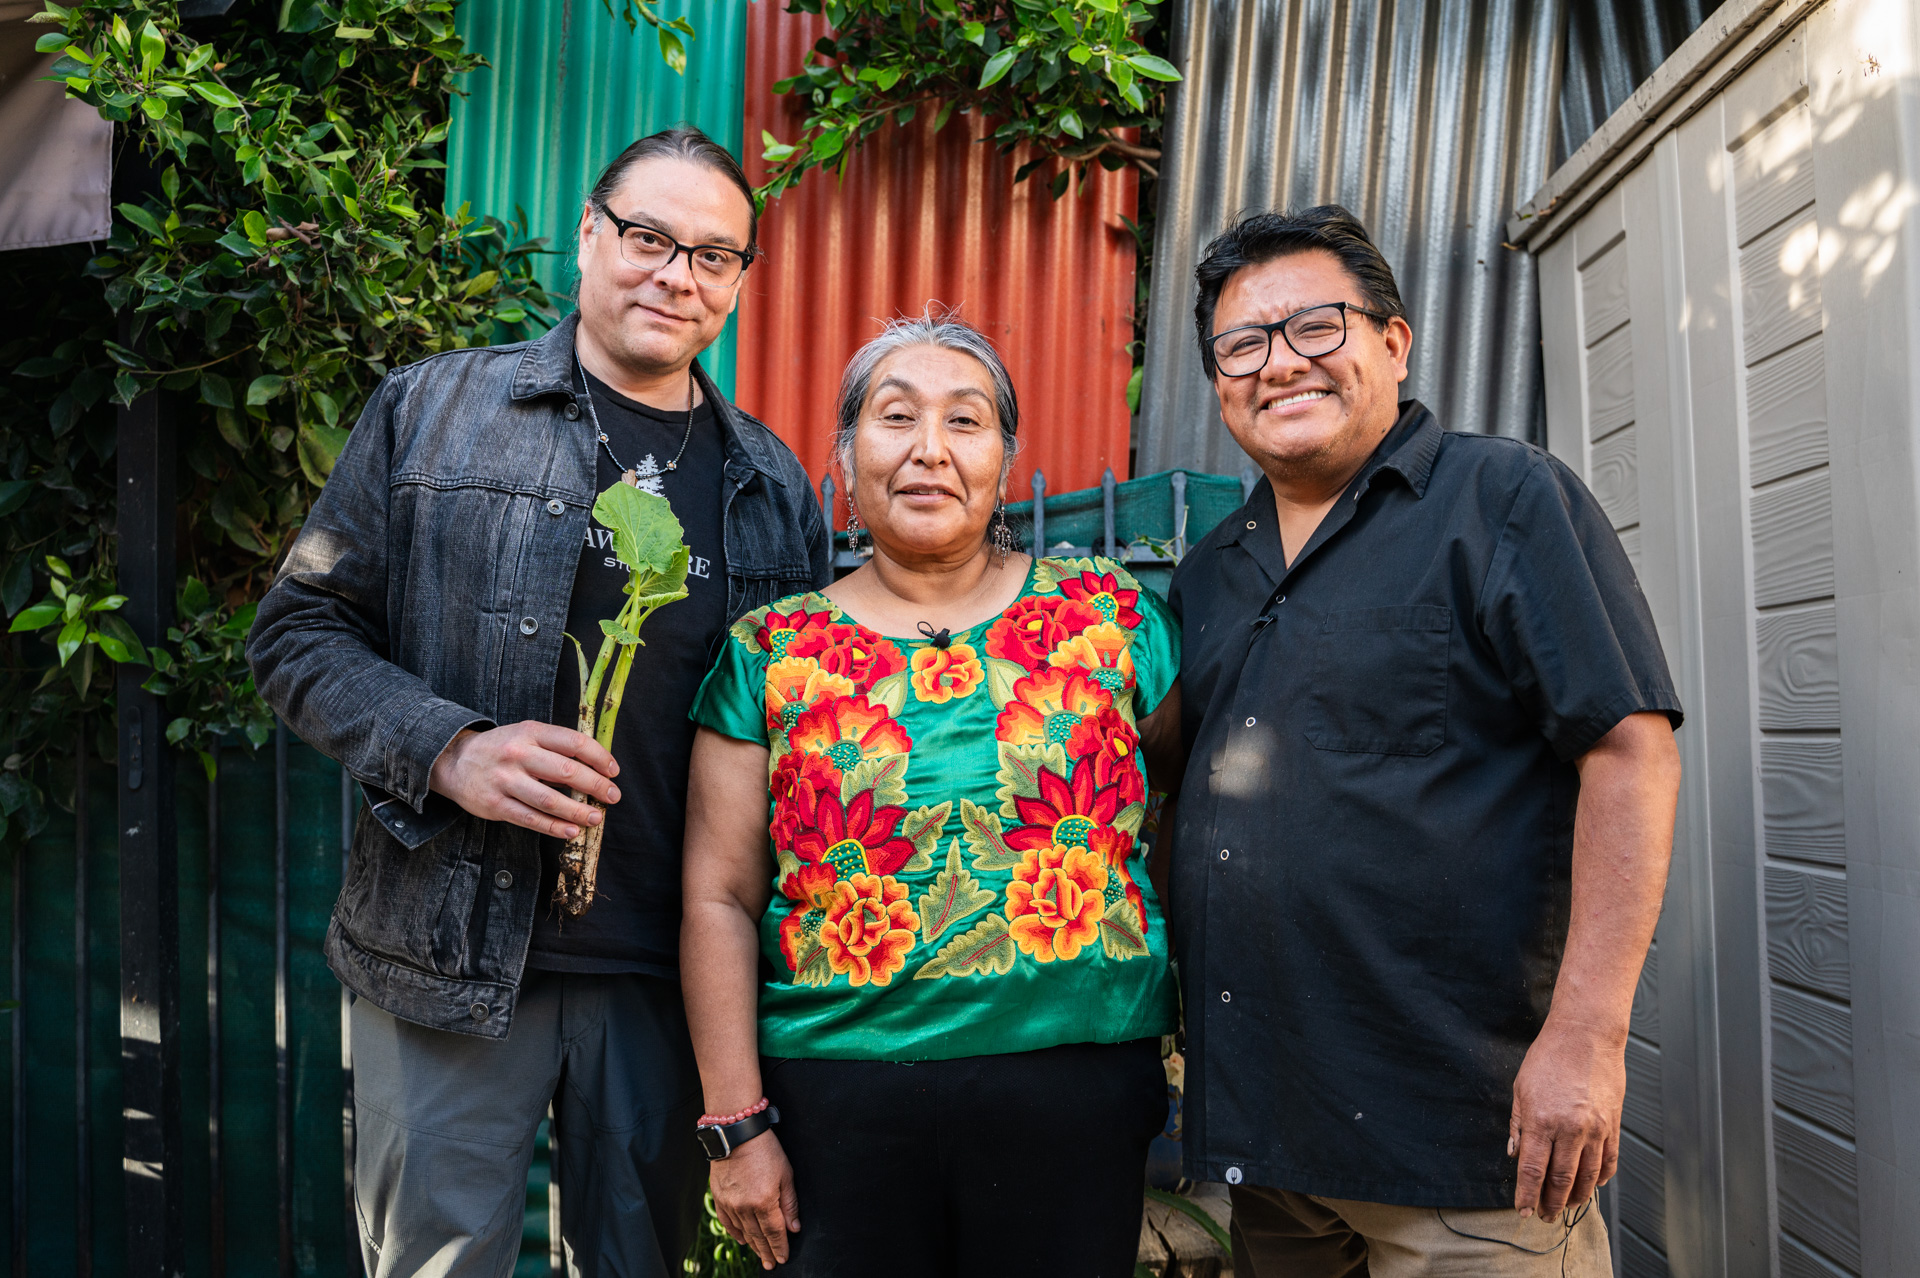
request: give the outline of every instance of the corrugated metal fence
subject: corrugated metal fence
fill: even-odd
[[[844,179],[815,171],[771,207],[760,232],[770,257],[752,269],[741,303],[738,401],[781,433],[817,480],[827,468],[835,392],[846,360],[889,316],[918,313],[931,300],[951,306],[990,335],[1008,362],[1021,399],[1023,444],[1011,492],[1025,498],[1036,467],[1056,490],[1096,486],[1108,466],[1124,477],[1128,472],[1129,416],[1126,405],[1135,251],[1131,233],[1120,218],[1134,216],[1138,184],[1132,171],[1098,172],[1081,194],[1049,199],[1050,168],[1016,186],[1011,178],[1023,155],[1005,157],[981,138],[989,131],[979,118],[955,116],[937,137],[928,111],[906,128],[886,128],[855,153]],[[750,176],[764,181],[759,139],[762,128],[787,141],[796,136],[805,110],[795,99],[772,94],[771,84],[803,67],[809,47],[827,30],[823,18],[785,13],[777,0],[759,0],[747,14],[746,123]]]
[[[688,44],[686,74],[678,76],[663,63],[650,27],[631,33],[596,0],[463,0],[456,10],[457,27],[469,47],[487,57],[493,66],[474,72],[453,102],[448,148],[447,201],[450,209],[470,200],[474,212],[508,219],[524,208],[531,236],[546,236],[557,255],[546,260],[537,274],[564,307],[576,284],[572,257],[582,201],[602,169],[633,140],[677,123],[692,122],[738,155],[741,146],[743,46],[748,8],[737,0],[691,0],[671,6],[673,17],[684,12],[699,33]],[[731,323],[701,361],[725,393],[733,391],[736,324]]]

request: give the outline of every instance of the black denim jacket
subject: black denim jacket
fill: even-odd
[[[247,648],[260,692],[300,737],[340,762],[362,784],[372,811],[358,821],[348,871],[325,941],[329,963],[345,986],[399,1017],[432,1027],[499,1038],[508,1032],[537,906],[540,836],[514,825],[477,819],[428,789],[430,766],[460,729],[549,718],[575,569],[595,496],[595,440],[575,396],[573,336],[577,319],[571,316],[536,342],[446,353],[391,372],[375,391],[258,614]],[[793,453],[762,424],[726,402],[696,364],[696,375],[725,432],[724,537],[730,618],[830,580],[828,529],[807,476]]]

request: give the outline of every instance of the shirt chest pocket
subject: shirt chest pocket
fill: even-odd
[[[1317,748],[1330,751],[1418,756],[1433,753],[1445,739],[1452,609],[1438,606],[1403,606],[1330,612],[1323,624],[1318,639],[1306,712],[1306,737]]]

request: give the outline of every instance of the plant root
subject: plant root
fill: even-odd
[[[602,814],[603,820],[598,824],[583,827],[580,833],[566,843],[561,852],[553,902],[569,915],[577,918],[585,914],[595,899],[598,862],[605,829],[605,804],[576,790],[572,794],[574,801],[586,804]]]

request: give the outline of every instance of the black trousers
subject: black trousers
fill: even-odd
[[[790,1261],[776,1272],[806,1278],[953,1278],[984,1273],[1003,1278],[1131,1278],[1138,1252],[1147,1148],[1166,1118],[1166,1091],[1157,1038],[1112,1045],[1076,1044],[1032,1052],[917,1063],[792,1059],[763,1061],[764,1090],[782,1114],[776,1132],[793,1167],[802,1230],[790,1236]]]

